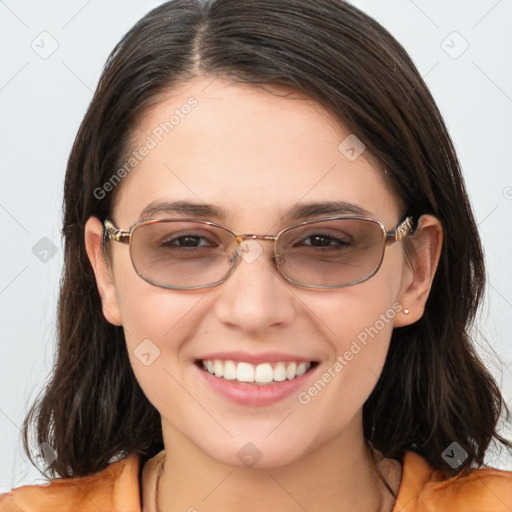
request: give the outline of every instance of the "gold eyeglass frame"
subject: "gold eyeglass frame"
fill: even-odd
[[[275,235],[239,234],[234,232],[225,226],[209,221],[177,217],[173,218],[150,219],[137,222],[131,226],[128,231],[116,227],[108,218],[104,222],[104,236],[110,240],[124,244],[129,246],[130,259],[137,275],[150,284],[166,289],[187,290],[213,287],[222,283],[231,275],[239,260],[239,248],[241,243],[249,239],[256,240],[266,240],[274,242],[274,254],[272,258],[279,273],[288,281],[300,287],[311,288],[333,289],[356,285],[369,279],[377,273],[382,264],[386,247],[399,241],[413,233],[414,217],[409,215],[390,231],[386,231],[384,224],[379,220],[372,217],[360,216],[335,216],[306,221],[284,228]],[[382,230],[384,243],[381,257],[377,266],[374,271],[364,278],[347,284],[337,285],[316,285],[299,282],[287,276],[281,269],[279,260],[280,256],[277,252],[277,243],[280,236],[288,231],[301,226],[334,220],[362,220],[376,223]],[[135,230],[145,225],[167,222],[168,221],[193,222],[222,229],[232,235],[238,244],[229,270],[222,278],[215,282],[205,285],[198,285],[190,287],[181,287],[161,284],[142,275],[137,268],[133,260],[131,240]]]

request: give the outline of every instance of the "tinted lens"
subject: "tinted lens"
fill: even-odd
[[[277,249],[279,266],[284,275],[295,281],[305,284],[328,286],[337,286],[353,284],[369,277],[377,270],[381,263],[384,251],[385,233],[379,223],[370,220],[350,219],[339,219],[335,220],[315,222],[289,229],[282,234],[279,240]]]
[[[146,224],[142,224],[135,229],[132,236],[131,251],[132,260],[136,270],[141,277],[157,285],[171,287],[199,287],[214,283],[225,277],[231,266],[230,258],[236,247],[236,242],[230,233],[220,228],[197,222],[183,221],[164,221]]]

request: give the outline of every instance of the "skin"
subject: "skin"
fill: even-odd
[[[147,397],[160,413],[167,457],[160,484],[160,510],[240,511],[391,510],[395,500],[380,482],[363,438],[362,407],[381,374],[393,329],[412,323],[422,316],[439,257],[443,233],[437,218],[422,216],[414,243],[418,255],[411,264],[406,261],[402,242],[387,247],[380,271],[366,282],[335,290],[311,290],[290,285],[271,265],[272,243],[260,242],[264,252],[251,263],[242,262],[225,282],[214,288],[185,291],[158,288],[142,280],[133,269],[127,246],[112,242],[111,268],[100,249],[101,223],[91,216],[85,229],[86,246],[102,300],[104,316],[111,323],[123,326],[133,370]],[[137,135],[141,146],[155,128],[193,95],[199,104],[141,161],[116,190],[112,219],[119,228],[129,229],[144,208],[154,200],[180,200],[217,205],[227,211],[226,219],[205,218],[224,224],[239,233],[273,234],[292,223],[282,221],[283,212],[297,203],[347,200],[368,210],[391,230],[401,219],[400,203],[384,181],[380,167],[366,151],[352,162],[337,147],[350,131],[310,100],[280,96],[246,84],[236,84],[213,77],[199,77],[166,95],[139,120]],[[395,303],[410,311],[409,315],[400,311],[307,405],[300,404],[295,393],[271,406],[255,407],[236,404],[217,394],[197,378],[196,357],[213,351],[238,350],[254,353],[276,350],[304,356],[319,362],[316,375],[321,376],[365,328],[371,326]],[[149,367],[142,364],[133,352],[143,339],[149,339],[160,349],[160,355]],[[400,485],[400,463],[385,459],[378,464],[396,494]],[[256,465],[247,469],[236,454],[250,440],[263,455]],[[155,469],[146,467],[144,481],[144,511],[153,510]],[[274,92],[291,92],[274,87]]]

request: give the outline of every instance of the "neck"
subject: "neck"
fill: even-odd
[[[332,510],[356,512],[388,512],[392,510],[395,499],[379,475],[379,471],[389,483],[392,491],[397,494],[400,481],[400,467],[397,462],[382,458],[378,452],[376,465],[362,436],[357,441],[341,436],[290,464],[269,468],[239,468],[223,464],[211,458],[176,431],[167,431],[164,440],[166,455],[159,477],[154,477],[155,486],[158,479],[158,502],[155,512],[196,511],[205,512],[222,510],[226,512],[259,512],[263,509],[267,512],[317,510]],[[145,506],[143,510],[152,510]]]

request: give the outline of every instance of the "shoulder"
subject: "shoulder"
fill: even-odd
[[[70,510],[84,512],[96,512],[100,510],[135,512],[140,512],[139,481],[140,458],[133,453],[131,456],[113,463],[103,470],[90,476],[66,479],[52,479],[49,483],[42,485],[28,485],[13,489],[8,493],[0,494],[0,512],[69,512]]]
[[[439,472],[430,467],[427,461],[418,454],[411,452],[406,452],[403,461],[401,482],[397,499],[393,512],[410,512],[430,510],[456,512],[510,512],[512,508],[512,472],[490,468],[473,469],[469,475],[444,479]]]

